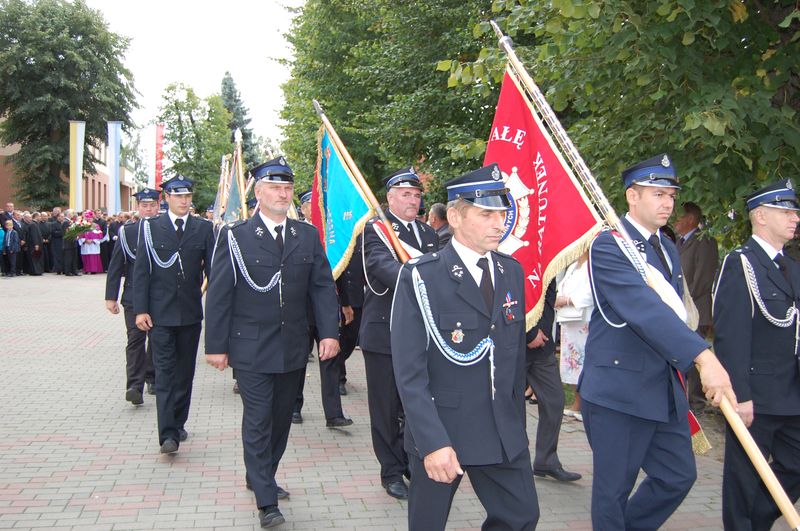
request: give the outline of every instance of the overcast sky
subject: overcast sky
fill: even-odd
[[[144,126],[153,121],[157,114],[164,88],[170,83],[181,82],[190,86],[203,98],[219,91],[224,72],[230,72],[252,119],[251,126],[256,134],[274,139],[280,138],[278,113],[282,105],[281,83],[288,78],[288,70],[275,60],[289,57],[290,49],[282,34],[288,31],[292,15],[285,7],[302,5],[302,0],[227,0],[220,2],[203,2],[184,0],[85,0],[89,6],[102,12],[112,31],[130,38],[131,42],[124,61],[133,74],[141,108],[132,113],[137,125]],[[143,144],[150,133],[147,127],[144,131]]]

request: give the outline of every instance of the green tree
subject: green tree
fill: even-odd
[[[213,95],[205,99],[198,97],[192,88],[182,84],[171,84],[165,90],[158,120],[165,124],[165,157],[172,162],[172,166],[164,171],[170,177],[178,173],[194,181],[194,202],[197,210],[204,209],[214,201],[218,184],[222,156],[232,152],[234,148],[228,127],[232,116],[226,109],[219,95]]]
[[[122,143],[120,157],[123,166],[133,172],[133,180],[141,187],[147,186],[149,177],[148,172],[149,168],[142,153],[141,142],[141,135],[138,131],[137,133]]]
[[[0,127],[0,140],[5,144],[20,144],[20,149],[9,161],[14,164],[15,185],[18,198],[37,207],[49,207],[63,203],[67,187],[62,177],[69,174],[69,120],[84,120],[86,124],[86,145],[100,147],[107,139],[106,120],[121,120],[126,131],[132,126],[129,113],[135,105],[135,91],[132,77],[121,61],[128,46],[128,39],[111,32],[99,11],[88,8],[82,0],[71,2],[63,0],[0,0],[0,116],[5,118]],[[96,160],[87,148],[84,152],[84,171],[93,173]]]
[[[221,90],[220,94],[225,108],[232,116],[228,126],[231,132],[231,139],[233,139],[233,132],[238,128],[242,132],[243,156],[247,168],[254,166],[262,162],[258,147],[258,142],[249,126],[251,120],[248,116],[248,111],[243,102],[239,91],[236,87],[234,80],[229,72],[226,71],[221,83]]]
[[[693,200],[702,206],[716,235],[726,248],[740,243],[748,225],[742,214],[733,223],[728,217],[729,211],[744,212],[742,197],[767,182],[797,175],[800,168],[800,131],[797,118],[800,107],[800,62],[800,12],[794,0],[746,3],[739,0],[655,0],[636,2],[624,0],[555,0],[548,2],[494,0],[491,14],[516,42],[516,50],[568,129],[569,134],[607,193],[622,207],[619,173],[627,165],[666,150],[676,161],[683,187],[679,201]],[[495,43],[481,50],[479,59],[467,62],[455,55],[441,65],[464,97],[475,100],[476,86],[501,80],[505,59]],[[473,27],[477,36],[493,36],[487,20]]]
[[[311,99],[318,99],[373,189],[382,193],[381,177],[409,164],[435,174],[429,189],[429,200],[441,199],[441,181],[457,175],[467,168],[470,160],[451,158],[452,145],[471,140],[477,135],[487,135],[491,111],[489,92],[472,108],[465,108],[458,92],[447,89],[447,80],[435,71],[439,61],[451,54],[477,59],[482,44],[472,36],[472,27],[485,13],[485,2],[448,0],[409,2],[394,2],[387,0],[309,0],[295,19],[288,38],[295,48],[291,79],[284,85],[285,105],[281,115],[286,120],[284,150],[292,163],[310,180],[316,160],[316,133],[320,123],[311,106]]]

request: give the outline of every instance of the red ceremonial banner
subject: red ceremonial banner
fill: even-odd
[[[159,122],[156,126],[156,136],[155,159],[155,188],[160,190],[163,176],[163,153],[164,131],[165,125]]]
[[[601,219],[585,194],[579,182],[557,148],[555,143],[524,93],[515,75],[507,69],[502,87],[483,165],[497,162],[513,201],[506,215],[505,232],[499,250],[512,256],[522,264],[525,276],[526,325],[528,329],[535,325],[542,313],[545,289],[558,272],[585,252],[601,225]]]

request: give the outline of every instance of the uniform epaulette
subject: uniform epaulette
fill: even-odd
[[[502,252],[497,250],[493,251],[491,251],[495,254],[505,258],[509,258],[515,260],[516,260],[513,256]]]
[[[247,220],[239,220],[227,226],[231,229],[231,230],[238,227],[243,225],[247,223]]]
[[[439,260],[439,255],[438,251],[433,253],[429,253],[413,258],[409,259],[406,263],[415,267],[427,263],[433,262]]]

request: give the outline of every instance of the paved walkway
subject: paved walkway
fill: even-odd
[[[133,407],[124,400],[124,325],[122,315],[112,316],[103,309],[104,274],[69,278],[49,275],[0,280],[3,319],[0,325],[0,405],[0,528],[119,529],[257,529],[257,515],[252,494],[245,489],[240,434],[241,402],[231,391],[231,373],[212,370],[199,355],[191,413],[187,428],[191,435],[174,458],[158,454],[154,397],[146,395],[143,407]],[[377,463],[371,452],[362,357],[357,350],[348,365],[350,394],[343,398],[345,411],[356,423],[348,430],[326,430],[320,404],[318,364],[309,365],[303,424],[292,428],[288,449],[279,471],[279,481],[291,494],[291,499],[280,504],[288,522],[279,529],[341,528],[354,529],[406,529],[406,503],[389,498],[380,487]],[[591,455],[580,423],[568,419],[561,434],[560,455],[567,468],[583,473],[584,479],[572,485],[536,479],[541,511],[540,529],[590,529]],[[721,464],[705,458],[698,458],[699,478],[691,494],[664,529],[720,529]],[[479,529],[484,514],[466,479],[455,498],[449,529]],[[537,407],[529,406],[528,432],[534,440]]]

